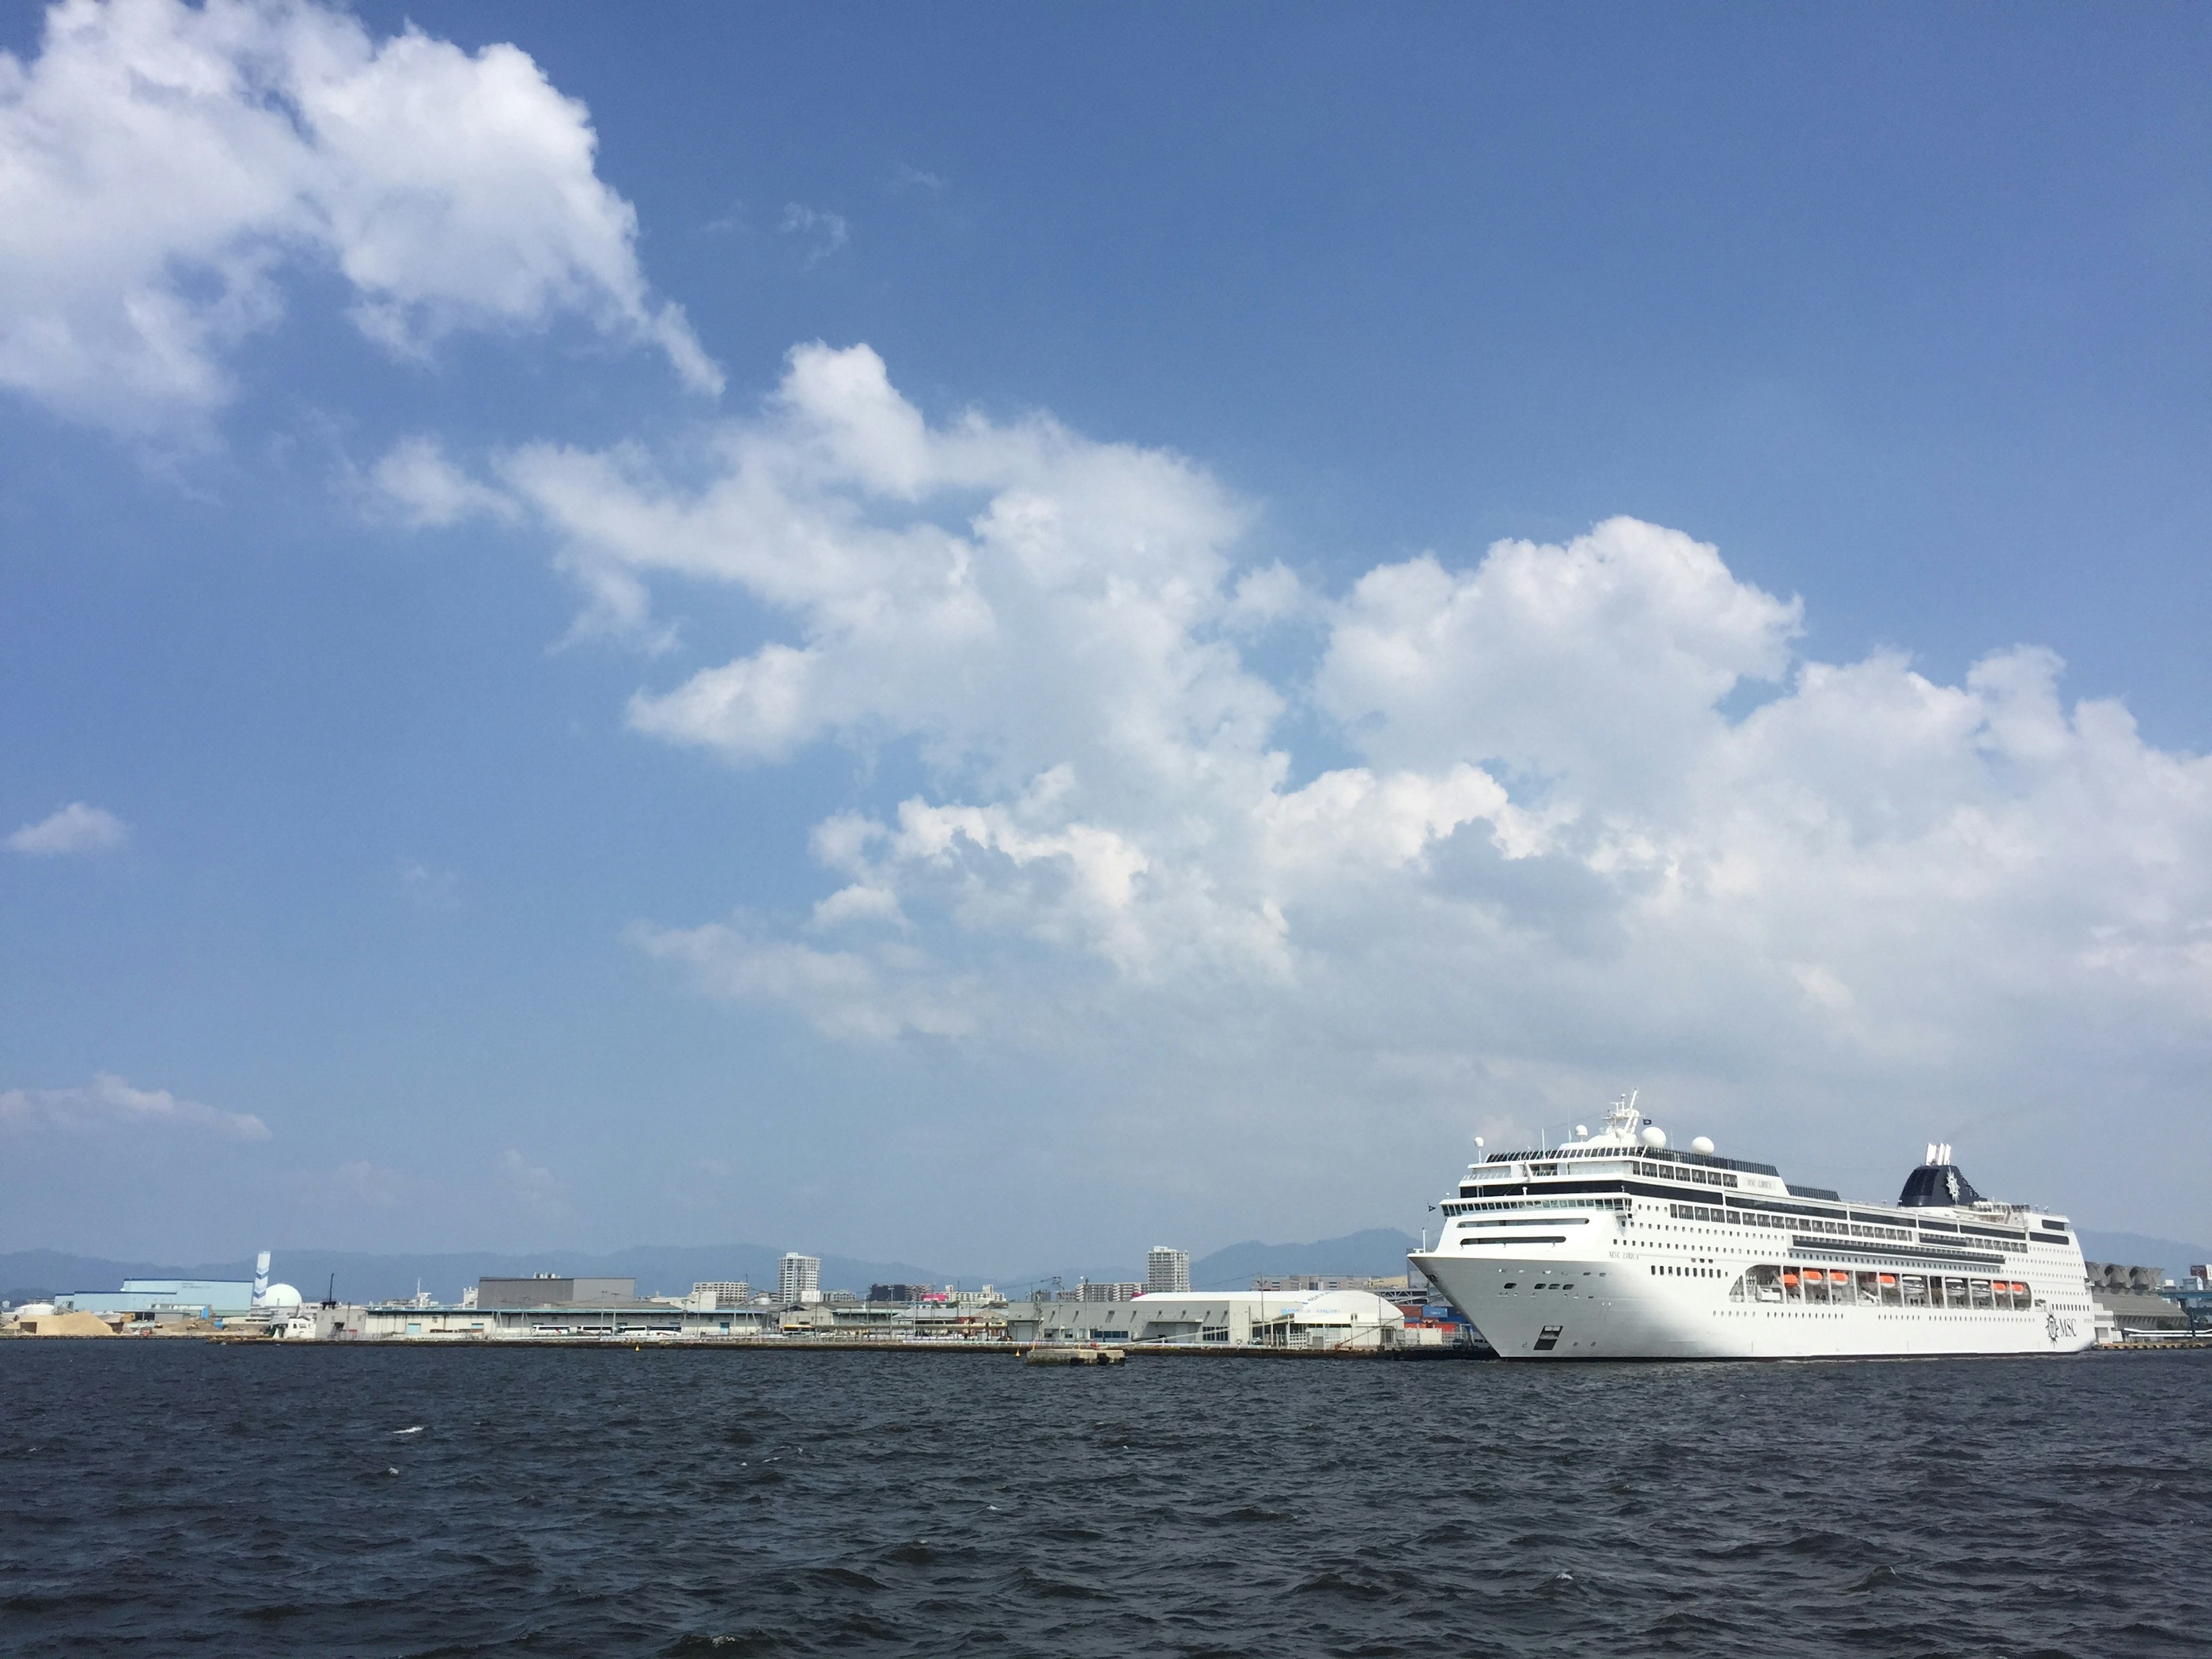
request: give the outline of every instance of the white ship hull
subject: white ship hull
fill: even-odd
[[[1845,1305],[1775,1305],[1729,1297],[1741,1268],[1716,1279],[1653,1277],[1642,1270],[1654,1264],[1564,1254],[1473,1261],[1427,1253],[1413,1257],[1503,1358],[1544,1360],[1732,1359],[2044,1354],[2081,1352],[2093,1341],[2092,1316],[2044,1307],[2006,1311]],[[2077,1280],[2070,1291],[2040,1301],[2086,1301]]]
[[[1535,1152],[1495,1153],[1475,1165],[1441,1206],[1446,1221],[1437,1245],[1411,1258],[1504,1358],[1520,1360],[1863,1358],[2072,1353],[2093,1346],[2096,1322],[2080,1247],[2066,1218],[2040,1208],[1984,1200],[1936,1146],[1894,1204],[1850,1203],[1829,1189],[1790,1186],[1772,1166],[1718,1157],[1705,1139],[1676,1152],[1628,1099],[1616,1103],[1601,1133]]]

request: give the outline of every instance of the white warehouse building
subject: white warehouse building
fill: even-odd
[[[1313,1349],[1367,1349],[1396,1346],[1403,1336],[1404,1317],[1399,1307],[1369,1291],[1346,1290],[1317,1292],[1218,1291],[1145,1294],[1123,1302],[1015,1302],[1007,1309],[1007,1336],[1015,1342],[1220,1344]]]

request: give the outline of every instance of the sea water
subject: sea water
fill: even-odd
[[[2160,1655],[2212,1648],[2212,1460],[2202,1431],[2212,1354],[2102,1355],[2069,1359],[1587,1366],[1140,1357],[1116,1369],[1028,1369],[1009,1355],[407,1346],[228,1346],[151,1340],[0,1342],[0,1651],[9,1654],[429,1655]]]

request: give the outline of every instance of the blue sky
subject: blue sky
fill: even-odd
[[[689,11],[228,9],[9,13],[0,124],[18,199],[0,212],[0,817],[18,838],[0,863],[0,1245],[199,1257],[273,1242],[422,1249],[744,1240],[999,1270],[1418,1222],[1476,1133],[1554,1133],[1638,1085],[1668,1125],[1878,1196],[1930,1139],[1953,1139],[1978,1182],[2138,1231],[2202,1237],[2203,1083],[2212,1013],[2212,805],[2206,631],[2209,26],[2189,8],[1797,11],[1711,9]]]

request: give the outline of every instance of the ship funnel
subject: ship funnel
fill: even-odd
[[[259,1306],[264,1302],[268,1290],[270,1263],[270,1252],[264,1250],[259,1253],[257,1258],[252,1298],[253,1305]]]

